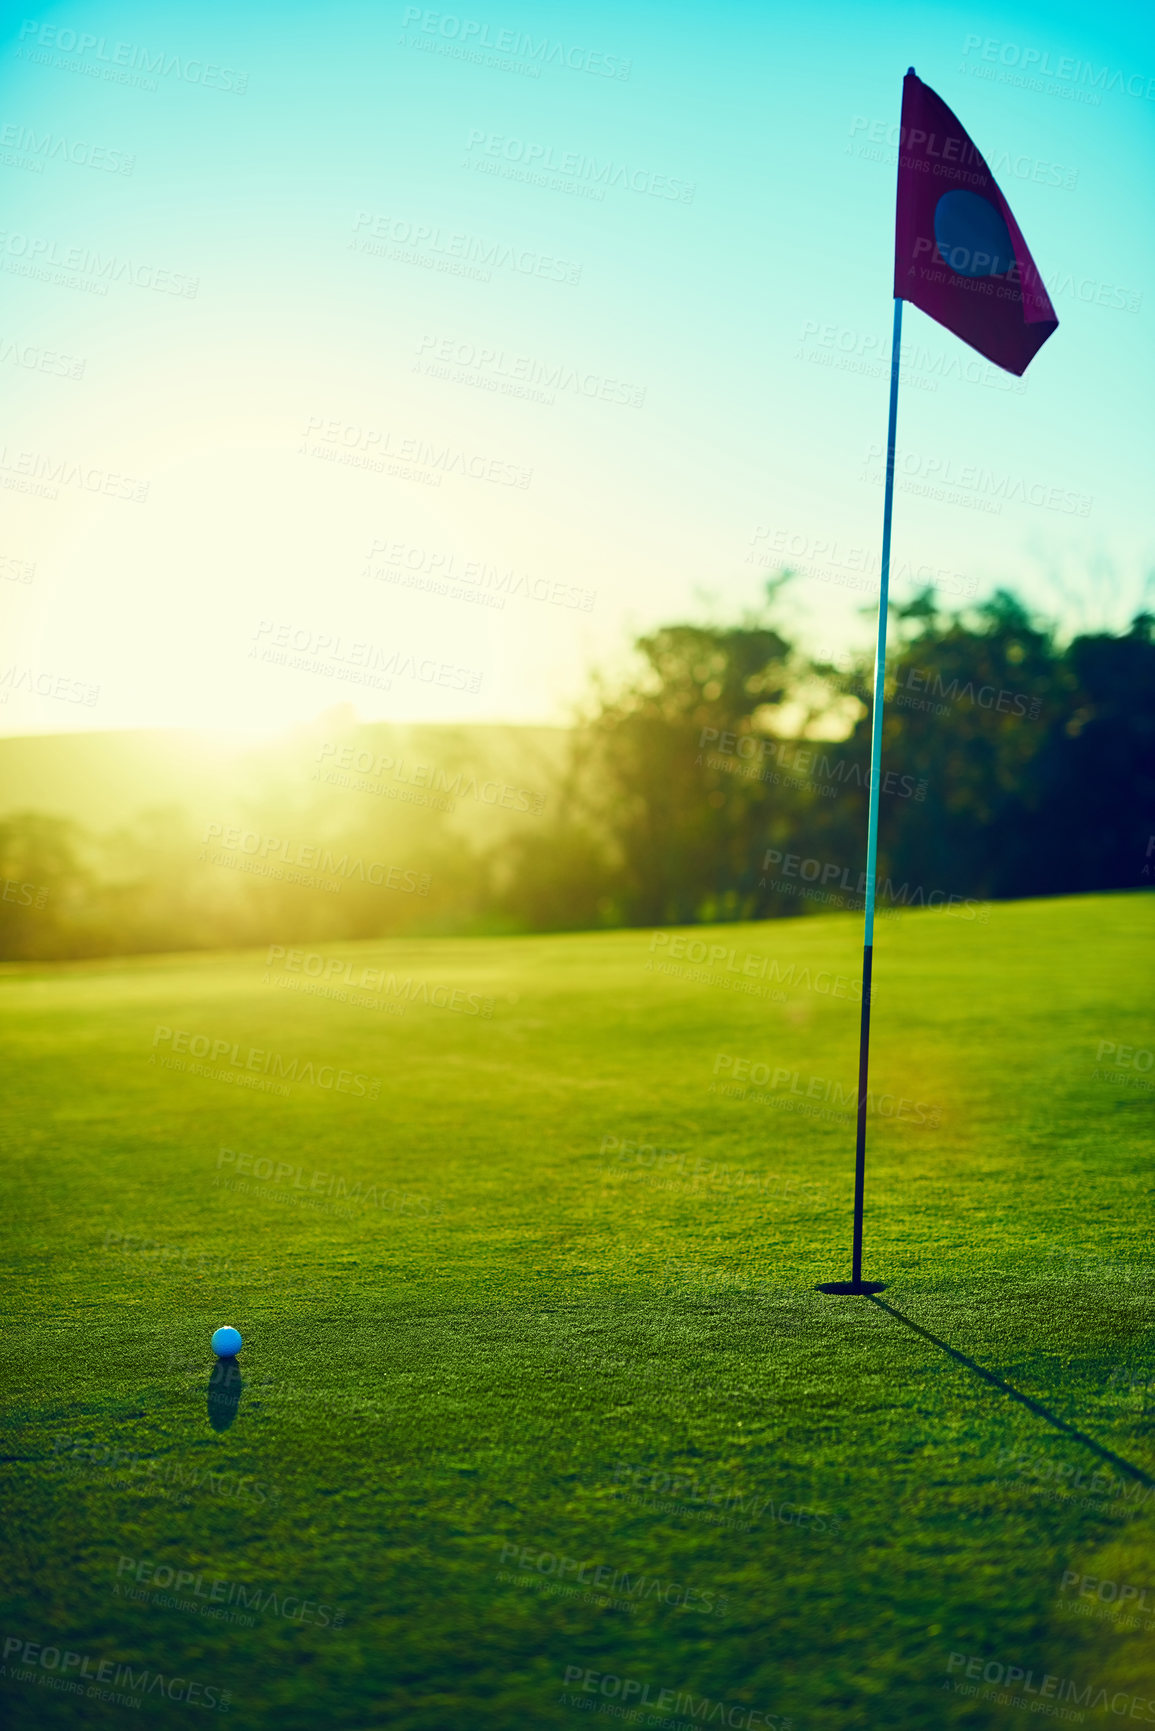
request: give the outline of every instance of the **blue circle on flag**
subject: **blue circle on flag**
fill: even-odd
[[[967,190],[954,190],[944,194],[937,202],[934,215],[935,238],[941,258],[955,273],[968,278],[1004,275],[1015,265],[1014,245],[1001,212],[990,200]]]

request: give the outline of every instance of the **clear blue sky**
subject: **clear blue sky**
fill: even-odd
[[[997,174],[1053,295],[1061,325],[1017,390],[911,308],[898,440],[907,472],[896,501],[895,562],[942,572],[946,597],[1008,583],[1067,624],[1122,624],[1142,599],[1155,556],[1150,514],[1152,317],[1155,292],[1155,13],[1135,6],[531,6],[484,0],[457,14],[399,5],[86,4],[7,10],[0,45],[0,342],[3,395],[0,732],[157,725],[279,726],[348,700],[368,719],[560,720],[592,664],[614,664],[634,630],[708,609],[732,614],[757,599],[761,569],[790,552],[819,571],[795,584],[789,616],[812,646],[864,641],[881,511],[877,448],[885,432],[894,194],[893,133],[908,63],[954,108]],[[1076,501],[1072,512],[985,493],[977,469],[1018,493]],[[514,584],[501,608],[477,604],[485,570]],[[262,659],[279,634],[316,666]],[[459,581],[449,594],[389,579],[439,580],[450,567]],[[949,498],[915,490],[947,475]],[[355,682],[367,660],[380,684]]]

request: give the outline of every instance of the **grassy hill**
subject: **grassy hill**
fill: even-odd
[[[558,811],[569,737],[563,728],[358,725],[347,705],[295,730],[264,740],[174,730],[0,739],[0,874],[12,885],[0,906],[0,957],[7,959],[76,957],[185,949],[230,949],[271,939],[346,939],[511,926],[486,903],[488,862],[519,842],[537,842]]]
[[[289,951],[4,968],[9,1070],[7,1257],[26,1299],[8,1333],[6,1722],[16,1727],[121,1724],[132,1708],[72,1692],[77,1676],[182,1725],[189,1683],[247,1727],[439,1730],[576,1725],[580,1711],[642,1724],[791,1725],[795,1731],[1019,1725],[1034,1703],[1098,1725],[1152,1697],[1152,1356],[1150,899],[1124,894],[993,906],[984,922],[925,912],[885,921],[878,932],[865,1271],[888,1285],[877,1302],[815,1292],[848,1270],[860,922],[848,916],[676,932],[334,944]],[[237,1378],[214,1371],[208,1335],[227,1321],[246,1336]]]
[[[352,706],[338,706],[313,722],[268,739],[176,729],[0,737],[0,816],[29,809],[67,818],[98,831],[126,824],[147,810],[179,810],[194,824],[246,821],[258,807],[269,821],[286,821],[306,798],[312,806],[326,789],[337,808],[350,804],[350,792],[337,781],[318,780],[318,768],[331,774],[348,761],[350,782],[361,779],[396,788],[431,785],[438,771],[450,778],[461,769],[472,770],[481,781],[493,776],[526,782],[547,801],[555,783],[567,735],[564,728],[501,726],[400,725],[357,722]],[[494,808],[468,796],[458,802],[462,820],[488,821]],[[355,765],[368,760],[368,773],[359,777]]]

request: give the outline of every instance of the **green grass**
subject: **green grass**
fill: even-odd
[[[847,1273],[854,1131],[831,1088],[854,1089],[859,1009],[835,976],[857,977],[861,927],[843,915],[687,934],[779,965],[762,997],[723,989],[725,961],[705,981],[652,969],[671,949],[644,933],[328,946],[324,954],[492,1000],[491,1017],[411,1001],[403,1017],[273,987],[263,953],[5,969],[10,1064],[6,1225],[22,1311],[6,1332],[5,1633],[48,1646],[229,1692],[237,1724],[288,1731],[384,1725],[415,1731],[571,1726],[616,1697],[565,1685],[568,1666],[649,1686],[644,1723],[778,1724],[802,1730],[1025,1724],[1027,1710],[950,1688],[952,1651],[1093,1687],[1084,1722],[1105,1724],[1155,1692],[1150,1634],[1065,1607],[1064,1571],[1155,1590],[1151,1338],[1151,1094],[1095,1071],[1100,1042],[1151,1049],[1151,900],[1125,894],[994,906],[988,924],[930,912],[881,922],[877,940],[867,1226],[867,1274],[888,1282],[883,1305],[813,1290]],[[162,1065],[158,1025],[307,1063],[381,1080],[377,1097],[298,1079],[287,1098]],[[0,1683],[9,1725],[189,1724],[190,1707],[147,1692],[140,1713],[21,1679],[13,1654]],[[121,1560],[225,1582],[259,1594],[252,1629],[158,1601]],[[210,1387],[209,1331],[228,1321],[245,1334],[241,1391]],[[744,1096],[720,1090],[719,1056],[768,1066]],[[1024,1405],[946,1346],[1037,1403]],[[326,1607],[294,1622],[282,1599]]]

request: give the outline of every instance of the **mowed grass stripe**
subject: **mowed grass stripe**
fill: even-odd
[[[321,946],[323,958],[493,1000],[490,1017],[408,1000],[402,1017],[274,987],[265,953],[4,969],[13,1104],[5,1144],[8,1256],[27,1297],[10,1341],[7,1494],[14,1553],[6,1626],[89,1655],[111,1654],[230,1688],[244,1723],[289,1727],[574,1725],[566,1668],[578,1666],[823,1727],[1017,1723],[1019,1711],[953,1691],[952,1651],[1155,1695],[1142,1631],[1070,1613],[1062,1578],[1109,1567],[1144,1578],[1152,1522],[1145,1489],[880,1308],[812,1291],[847,1268],[854,1130],[825,1095],[854,1088],[859,1006],[814,985],[819,974],[857,979],[859,922],[833,917],[690,931]],[[1138,893],[994,906],[986,924],[928,912],[883,922],[878,930],[872,1078],[880,1094],[934,1108],[938,1123],[871,1114],[867,1259],[893,1308],[1151,1477],[1155,1469],[1138,1372],[1151,1361],[1150,1095],[1094,1072],[1101,1043],[1150,1049],[1150,898]],[[376,1099],[296,1080],[287,1099],[153,1063],[158,1025],[380,1082]],[[252,1629],[112,1589],[124,1556],[343,1610],[340,1627],[261,1611]],[[654,970],[680,939],[774,960],[780,999],[722,989],[743,975],[721,963],[704,979]],[[0,1678],[13,1724],[112,1724],[125,1710]],[[236,1422],[213,1429],[208,1334],[226,1320],[247,1334]]]

